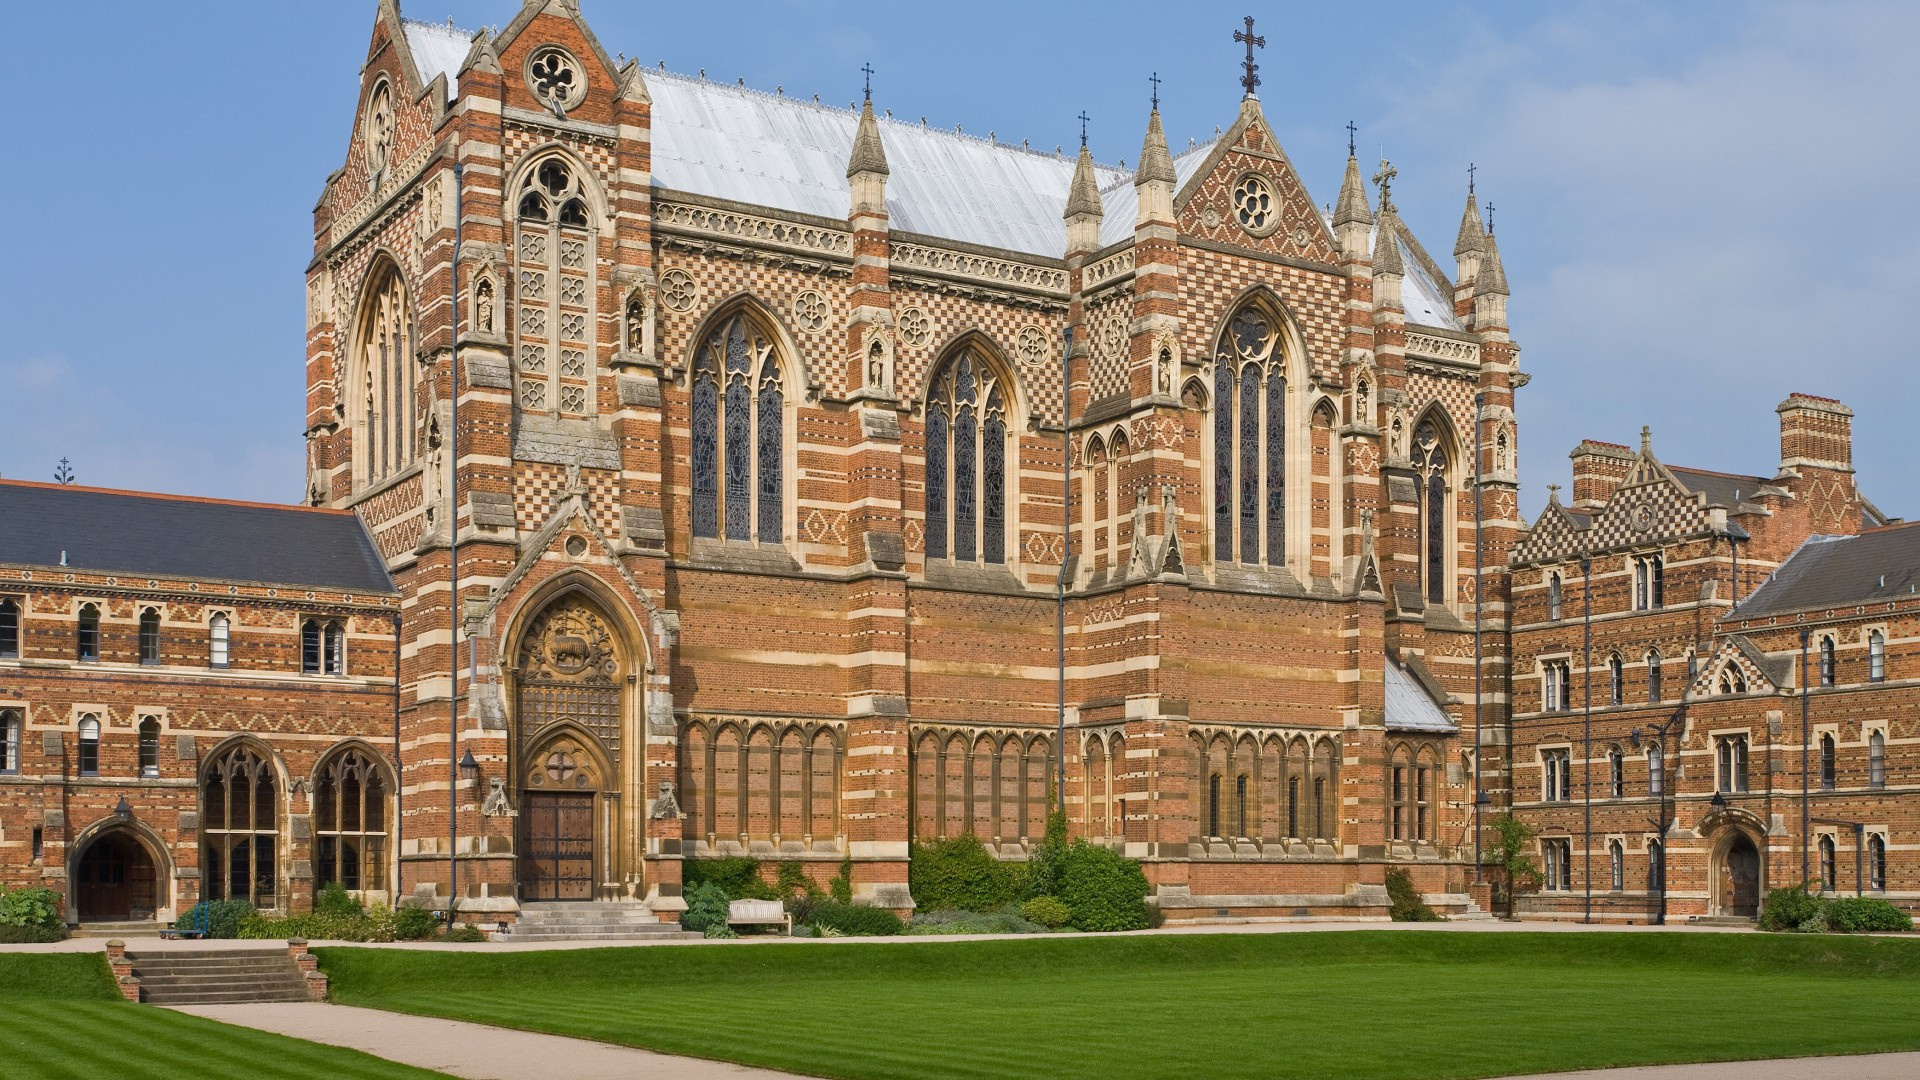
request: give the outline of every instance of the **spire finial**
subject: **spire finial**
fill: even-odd
[[[1152,96],[1152,108],[1157,111],[1158,105],[1158,89],[1161,82],[1162,81],[1155,70],[1150,76],[1149,80],[1153,87]]]
[[[1391,208],[1390,193],[1391,182],[1397,177],[1397,170],[1388,160],[1383,157],[1378,170],[1371,180],[1380,188],[1380,207],[1383,214]]]
[[[1494,231],[1494,216],[1495,206],[1490,201],[1485,204],[1485,217],[1486,231],[1489,236],[1493,235]]]
[[[1234,41],[1246,43],[1246,56],[1243,63],[1244,71],[1241,81],[1247,97],[1255,96],[1255,89],[1261,81],[1256,74],[1259,66],[1254,59],[1254,48],[1266,46],[1265,37],[1253,35],[1254,19],[1251,15],[1244,17],[1245,31],[1234,31]]]
[[[1087,126],[1090,118],[1083,109],[1077,118],[1080,122],[1081,127],[1080,138],[1082,149],[1086,149],[1088,142],[1088,135]]]
[[[1470,163],[1467,170],[1469,174],[1469,198],[1471,199],[1475,193],[1475,174],[1478,166],[1471,162]]]
[[[1349,135],[1349,154],[1350,158],[1356,156],[1356,150],[1355,137],[1357,130],[1355,123],[1351,120],[1346,124],[1346,129]]]
[[[1641,432],[1641,450],[1643,454],[1651,455],[1651,431],[1649,425],[1643,425]]]
[[[871,75],[876,71],[869,62],[864,64],[861,69],[865,75],[864,90],[864,96],[867,101],[871,101]]]
[[[1561,489],[1561,485],[1554,483],[1547,485],[1550,495],[1550,502],[1558,502],[1558,494]]]

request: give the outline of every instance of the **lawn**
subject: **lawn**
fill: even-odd
[[[739,947],[655,947],[489,954],[328,948],[320,952],[336,1001],[511,1026],[851,1080],[1033,1076],[1118,1080],[1133,1077],[1472,1077],[1637,1064],[1920,1049],[1920,940],[1659,933],[1431,933],[1370,931],[1265,935],[1154,936],[910,944],[774,944]]]
[[[257,1080],[264,1076],[314,1076],[337,1080],[422,1080],[443,1075],[415,1069],[356,1052],[226,1025],[161,1008],[129,1003],[119,997],[100,953],[0,953],[0,1076],[84,1080],[178,1080],[181,1076],[203,1080]]]

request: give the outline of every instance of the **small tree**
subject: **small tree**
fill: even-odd
[[[1497,892],[1505,898],[1507,915],[1512,916],[1514,909],[1514,897],[1516,892],[1537,887],[1541,879],[1541,872],[1528,855],[1537,831],[1510,813],[1503,813],[1490,821],[1495,837],[1492,852],[1495,864],[1500,870],[1503,881],[1496,882]]]

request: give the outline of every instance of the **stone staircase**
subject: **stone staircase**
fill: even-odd
[[[72,927],[69,936],[75,938],[116,938],[157,936],[164,925],[156,921],[144,921],[88,922]]]
[[[144,1002],[162,1005],[313,1001],[306,976],[284,946],[272,949],[247,948],[177,949],[127,953]]]
[[[522,905],[517,922],[510,933],[495,939],[507,941],[559,941],[563,940],[602,941],[696,938],[700,935],[682,931],[676,922],[663,922],[642,902],[560,902],[556,903],[526,903]]]

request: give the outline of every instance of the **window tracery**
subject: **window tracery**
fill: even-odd
[[[386,170],[390,160],[394,130],[391,85],[385,78],[378,81],[369,97],[365,118],[363,135],[366,149],[370,185],[377,185]]]
[[[1258,304],[1249,304],[1236,311],[1216,345],[1214,381],[1214,546],[1216,561],[1281,566],[1286,564],[1287,386],[1280,320]]]
[[[941,366],[931,383],[926,413],[926,556],[930,560],[1000,564],[1006,562],[1007,492],[1006,474],[1008,393],[997,370],[971,348],[956,353]]]
[[[592,253],[597,240],[589,208],[589,192],[577,171],[558,155],[546,157],[527,173],[518,192],[515,254],[518,289],[516,318],[518,401],[522,410],[562,417],[584,417],[594,413],[592,342],[597,271]]]
[[[245,899],[259,907],[274,907],[277,891],[278,790],[274,767],[251,748],[242,744],[223,753],[210,764],[203,780],[201,831],[204,852],[202,866],[205,894],[208,899]]]
[[[404,281],[398,267],[386,261],[375,272],[363,309],[356,350],[359,375],[355,447],[356,473],[363,486],[375,483],[404,469],[413,460],[415,435],[415,388],[412,370],[412,321]]]
[[[1425,595],[1428,603],[1443,604],[1447,602],[1447,568],[1449,513],[1448,457],[1440,427],[1430,418],[1422,421],[1415,431],[1410,462],[1420,482],[1422,573],[1425,580]]]
[[[383,889],[386,882],[385,868],[387,844],[387,790],[382,769],[363,751],[350,749],[333,757],[321,770],[314,793],[313,829],[315,838],[315,886],[337,882],[348,890]]]
[[[784,541],[784,494],[785,404],[781,364],[772,337],[741,312],[720,321],[696,350],[692,378],[692,424],[693,523],[695,536],[775,544]]]

